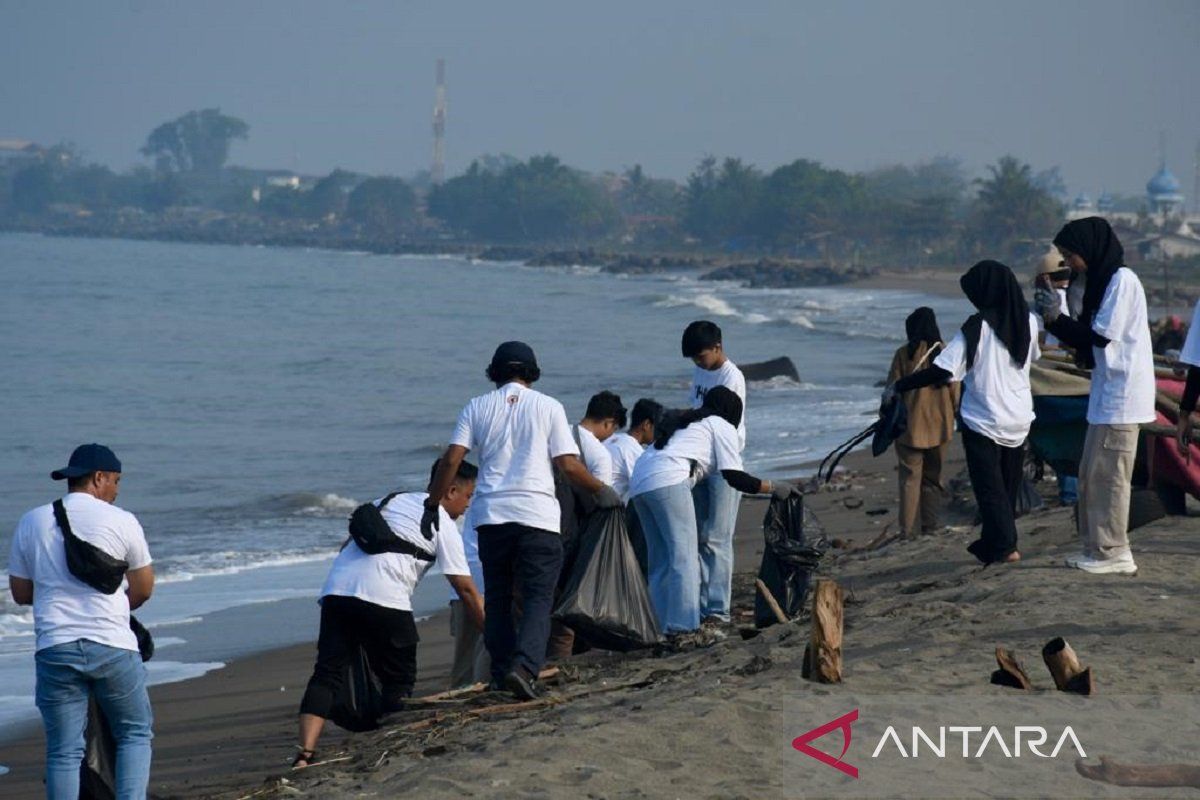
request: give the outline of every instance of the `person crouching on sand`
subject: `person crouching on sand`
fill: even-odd
[[[737,427],[742,415],[742,401],[732,390],[719,385],[708,390],[701,408],[664,414],[653,446],[636,462],[630,484],[630,495],[646,537],[650,596],[662,631],[669,637],[696,631],[701,625],[701,588],[696,507],[692,495],[692,487],[713,476],[720,476],[734,491],[748,493],[771,493],[784,499],[797,490],[792,484],[780,481],[773,484],[743,472]]]
[[[969,317],[951,343],[934,360],[934,365],[887,386],[883,402],[889,402],[895,395],[949,381],[963,383],[961,406],[962,438],[971,482],[982,521],[981,537],[967,548],[984,564],[1019,561],[1014,509],[1022,475],[1025,442],[1034,417],[1029,375],[1031,363],[1041,356],[1037,341],[1037,323],[1010,268],[998,262],[989,260],[976,263],[960,280],[961,288],[979,312]]]
[[[959,388],[956,383],[930,385],[907,393],[903,397],[907,413],[908,428],[895,443],[899,466],[900,519],[901,531],[906,537],[916,536],[918,519],[923,533],[933,533],[938,527],[938,517],[945,490],[941,474],[943,463],[953,435]],[[930,307],[919,307],[905,321],[908,342],[895,352],[886,382],[893,383],[918,371],[935,357],[944,348],[934,312]]]
[[[299,726],[300,751],[291,765],[296,769],[316,762],[315,750],[325,721],[330,715],[349,663],[361,646],[373,672],[380,679],[385,713],[401,710],[415,685],[418,636],[412,611],[412,593],[435,560],[463,604],[470,623],[482,629],[484,622],[483,600],[471,577],[460,536],[454,522],[466,511],[475,487],[477,468],[461,461],[437,509],[441,523],[429,540],[421,534],[421,524],[427,493],[398,493],[374,501],[394,535],[412,546],[414,554],[391,552],[369,555],[348,539],[331,567],[321,593],[321,613],[316,664],[300,705]]]

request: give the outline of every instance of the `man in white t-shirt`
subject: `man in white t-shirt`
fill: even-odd
[[[68,493],[60,502],[69,533],[125,564],[126,590],[106,594],[76,578],[66,563],[65,532],[56,520],[57,502],[36,508],[21,517],[13,536],[9,565],[10,590],[15,603],[33,606],[36,641],[36,703],[46,727],[46,785],[49,798],[77,798],[79,793],[89,698],[94,696],[102,707],[117,745],[115,787],[118,797],[146,797],[151,759],[152,711],[146,688],[146,676],[136,637],[130,626],[130,611],[141,606],[153,592],[154,574],[143,530],[134,515],[113,505],[118,494],[122,467],[110,448],[94,443],[76,447],[67,467],[51,473],[54,480],[68,480]]]
[[[361,647],[381,685],[385,713],[402,709],[415,684],[418,635],[412,609],[412,596],[419,582],[435,562],[460,599],[469,623],[482,630],[484,622],[483,600],[471,576],[460,535],[454,521],[465,513],[475,488],[477,468],[461,461],[437,509],[440,523],[429,540],[422,535],[421,526],[427,493],[397,493],[374,501],[389,529],[405,545],[406,552],[365,553],[352,539],[348,539],[332,565],[321,592],[321,616],[316,663],[301,703],[299,719],[300,751],[292,767],[303,767],[314,763],[316,746],[326,719],[330,716],[350,661]]]
[[[630,414],[628,431],[618,431],[609,439],[605,441],[613,462],[613,487],[621,496],[623,501],[629,503],[629,480],[638,459],[643,455],[646,446],[654,441],[656,426],[662,418],[664,410],[661,404],[649,398],[640,398],[635,404]]]
[[[701,567],[701,585],[705,588],[701,600],[702,619],[709,624],[729,623],[730,617],[733,565],[733,540],[741,494],[718,475],[710,475],[693,489],[697,518]],[[692,360],[695,366],[689,394],[690,406],[700,408],[708,391],[715,386],[723,386],[733,391],[743,402],[743,415],[737,427],[739,451],[744,450],[746,441],[745,411],[746,397],[746,383],[743,373],[725,353],[721,328],[711,321],[694,321],[686,327],[682,337],[681,348],[683,356]]]
[[[470,400],[461,412],[438,471],[432,480],[421,529],[427,534],[438,527],[436,504],[449,488],[455,470],[471,449],[478,452],[479,476],[473,517],[479,537],[479,551],[487,587],[485,643],[492,660],[493,682],[528,700],[540,695],[536,679],[545,660],[553,598],[562,564],[563,546],[560,537],[560,510],[555,494],[554,467],[558,466],[569,482],[592,494],[598,507],[619,507],[620,499],[611,487],[592,476],[583,465],[562,405],[558,401],[529,387],[541,376],[533,350],[525,343],[513,341],[499,345],[486,372],[497,389]],[[520,585],[521,616],[514,629],[514,589]]]

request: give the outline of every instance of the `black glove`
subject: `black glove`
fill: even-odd
[[[895,400],[898,394],[895,383],[888,383],[885,387],[881,397],[880,406],[881,413],[885,409]]]
[[[599,491],[595,493],[594,498],[597,508],[602,509],[609,509],[622,507],[622,503],[620,495],[609,485],[604,485]]]
[[[440,516],[440,511],[439,504],[435,503],[432,504],[427,500],[425,504],[420,526],[422,534],[426,540],[433,540],[434,531],[439,530]]]
[[[1051,324],[1061,315],[1062,311],[1061,297],[1056,289],[1038,285],[1034,292],[1034,303],[1035,311],[1041,316],[1046,324]]]
[[[800,494],[801,490],[795,484],[785,481],[772,481],[772,491],[771,493],[773,498],[781,501],[786,500],[794,494]]]

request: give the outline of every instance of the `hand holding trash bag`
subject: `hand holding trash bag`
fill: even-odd
[[[598,509],[609,509],[622,507],[622,503],[620,495],[609,485],[604,485],[593,497],[595,504]]]
[[[800,488],[793,483],[786,481],[778,480],[772,482],[772,488],[771,495],[775,500],[785,501],[794,494],[801,494]]]

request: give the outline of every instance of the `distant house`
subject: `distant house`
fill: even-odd
[[[1195,234],[1187,222],[1183,222],[1174,232],[1161,232],[1155,233],[1143,239],[1137,243],[1138,252],[1143,258],[1151,260],[1168,260],[1176,258],[1186,258],[1200,255],[1200,237]]]
[[[16,139],[0,139],[0,168],[20,166],[26,163],[32,163],[41,159],[45,153],[45,149],[31,141]]]

